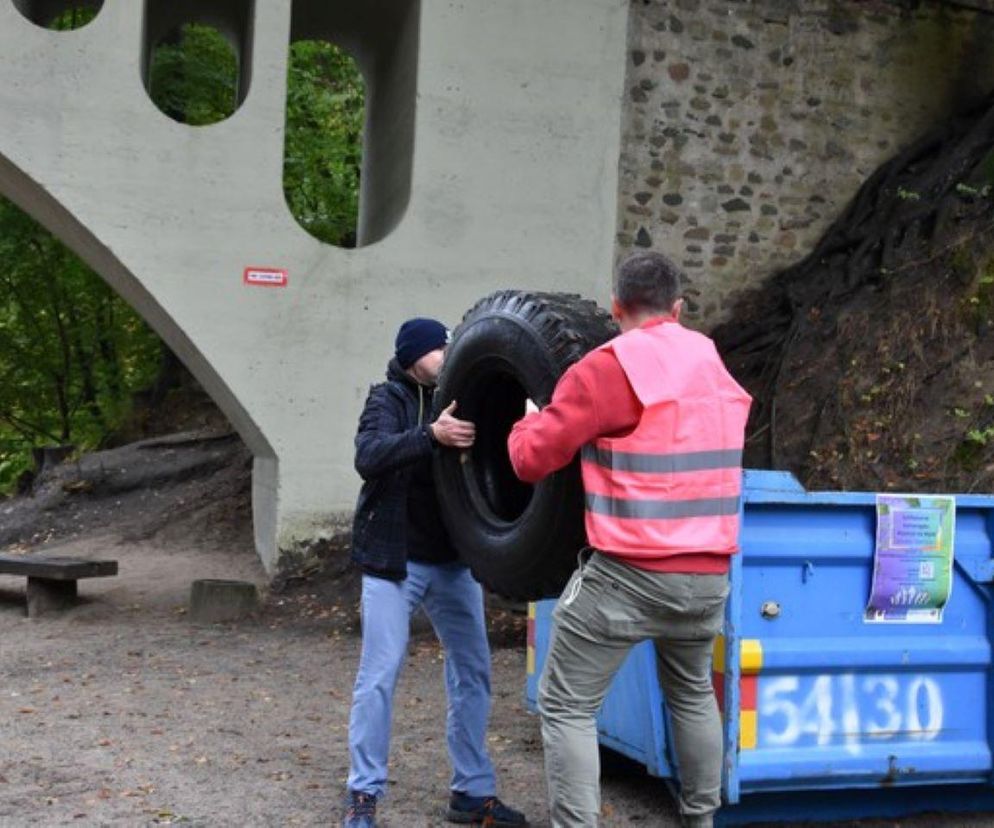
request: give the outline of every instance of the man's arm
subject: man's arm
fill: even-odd
[[[508,449],[512,465],[520,480],[533,483],[568,465],[580,447],[598,437],[630,429],[638,423],[641,413],[641,406],[614,355],[604,351],[594,351],[568,369],[557,384],[550,402],[541,412],[528,415],[515,424],[508,439]]]
[[[399,402],[391,398],[386,385],[379,385],[371,390],[360,418],[356,441],[355,469],[364,480],[376,478],[397,470],[431,454],[433,443],[427,424],[408,428],[403,421],[403,407]]]

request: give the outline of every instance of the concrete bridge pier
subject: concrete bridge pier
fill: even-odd
[[[359,482],[352,468],[352,436],[368,384],[382,375],[397,324],[410,315],[435,315],[453,324],[478,297],[499,287],[568,289],[606,300],[612,266],[628,0],[359,0],[331,3],[314,0],[104,1],[92,23],[72,32],[53,31],[38,25],[61,10],[57,0],[0,0],[0,190],[71,246],[156,329],[226,413],[254,453],[253,495],[256,549],[272,573],[346,522]],[[337,249],[311,238],[290,215],[281,190],[288,45],[296,38],[327,38],[353,52],[366,76],[368,90],[358,249]],[[210,127],[190,127],[161,114],[147,95],[147,66],[156,43],[187,21],[213,24],[234,44],[239,60],[239,108],[229,119]]]

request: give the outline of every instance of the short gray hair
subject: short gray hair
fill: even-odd
[[[681,279],[681,272],[668,258],[658,252],[640,252],[630,256],[623,261],[618,268],[614,293],[618,304],[627,312],[669,312],[679,296]]]

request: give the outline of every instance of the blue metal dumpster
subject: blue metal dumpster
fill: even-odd
[[[891,625],[863,623],[875,558],[876,494],[806,492],[789,473],[747,470],[744,480],[741,554],[734,558],[724,634],[717,644],[714,661],[715,686],[723,714],[726,756],[720,824],[737,824],[757,820],[822,820],[860,816],[892,816],[923,811],[994,811],[994,675],[992,671],[994,548],[994,497],[957,495],[953,587],[940,624]],[[675,755],[669,742],[666,706],[657,681],[654,650],[649,642],[635,647],[614,682],[597,721],[602,744],[644,764],[651,774],[669,780],[677,779]],[[547,651],[553,600],[530,605],[527,700],[534,709],[539,674]]]

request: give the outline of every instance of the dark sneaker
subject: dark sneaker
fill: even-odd
[[[349,790],[346,808],[343,820],[343,828],[375,828],[376,799],[375,795]]]
[[[496,796],[472,797],[455,790],[451,795],[447,817],[448,821],[455,823],[491,826],[495,828],[528,826],[528,822],[523,814],[503,804]]]

